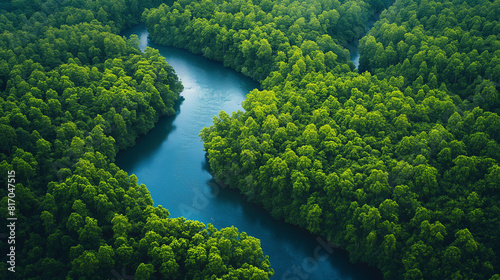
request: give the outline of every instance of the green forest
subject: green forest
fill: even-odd
[[[162,116],[175,114],[174,106],[183,88],[174,71],[156,49],[139,50],[137,35],[127,39],[116,34],[142,21],[147,25],[152,42],[182,48],[220,62],[261,83],[261,89],[249,92],[241,110],[230,115],[223,111],[200,134],[215,180],[238,190],[249,200],[262,206],[275,217],[329,239],[348,251],[350,260],[376,266],[387,279],[500,279],[500,1],[407,0],[264,0],[242,1],[203,0],[189,1],[88,0],[58,1],[17,0],[0,4],[0,179],[6,183],[10,169],[15,171],[16,224],[16,274],[10,273],[8,262],[2,262],[0,276],[22,279],[108,279],[122,269],[139,279],[267,279],[275,273],[259,241],[234,227],[217,230],[212,225],[170,216],[167,209],[155,206],[147,188],[114,164],[116,153],[134,145],[136,138],[150,130]],[[348,44],[359,38],[359,70],[349,59]],[[8,220],[9,187],[0,189],[2,220]],[[379,16],[373,27],[365,34],[368,22]],[[7,253],[10,245],[1,240],[0,250]]]

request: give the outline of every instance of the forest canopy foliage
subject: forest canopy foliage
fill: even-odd
[[[145,11],[143,16],[154,42],[185,48],[217,60],[261,82],[263,89],[250,92],[243,104],[244,111],[230,115],[222,111],[214,120],[214,125],[200,132],[212,170],[219,181],[238,189],[251,200],[261,204],[276,217],[332,239],[350,252],[351,259],[376,265],[382,270],[386,279],[499,279],[500,185],[500,141],[498,43],[499,1],[397,1],[381,14],[381,19],[361,42],[360,75],[354,68],[342,46],[361,34],[370,16],[389,6],[389,2],[371,1],[191,1],[182,0]]]
[[[87,278],[106,279],[123,268],[138,279],[182,278],[187,279],[266,279],[274,274],[268,259],[263,253],[258,240],[230,227],[217,231],[213,226],[171,217],[164,207],[154,207],[148,189],[113,163],[116,153],[134,144],[135,138],[151,129],[160,116],[174,113],[173,106],[182,88],[174,72],[155,49],[140,53],[136,36],[127,40],[115,34],[142,19],[147,25],[154,42],[181,47],[219,61],[261,82],[262,88],[248,94],[241,111],[230,115],[222,111],[211,126],[200,133],[216,179],[242,191],[250,200],[262,204],[273,216],[327,237],[349,251],[352,261],[362,261],[380,267],[386,279],[500,279],[500,168],[499,65],[500,1],[397,0],[393,3],[382,0],[321,0],[187,1],[131,0],[29,1],[17,0],[0,3],[0,176],[4,182],[8,170],[16,169],[16,199],[23,202],[17,209],[17,279]],[[361,59],[358,74],[344,46],[362,35],[369,18],[386,8],[372,30],[360,42]],[[2,262],[0,278],[7,279],[7,263]],[[7,205],[7,189],[1,189],[2,205]],[[7,243],[1,242],[1,251],[6,251]],[[2,220],[9,214],[2,211]]]
[[[16,1],[1,4],[0,17],[0,160],[0,179],[7,183],[7,172],[15,169],[16,231],[16,259],[15,274],[7,270],[8,265],[5,261],[0,264],[0,279],[110,279],[121,273],[144,279],[267,279],[274,274],[267,257],[263,255],[259,240],[240,232],[234,227],[217,230],[212,226],[180,218],[170,218],[167,210],[161,206],[155,207],[146,186],[139,184],[135,175],[129,175],[113,163],[117,152],[133,145],[136,138],[150,130],[161,116],[174,114],[174,104],[183,88],[173,69],[157,51],[149,48],[143,53],[139,50],[137,36],[127,39],[115,34],[125,27],[137,23],[144,8],[159,6],[158,1],[116,0],[109,1]],[[8,189],[3,187],[0,191],[3,221],[12,216],[7,211]],[[1,241],[0,251],[7,252],[11,245]]]
[[[497,88],[500,81],[500,24],[499,20],[500,6],[500,1],[465,2],[457,3],[453,1],[396,1],[395,5],[383,13],[381,18],[367,36],[361,41],[360,50],[363,54],[360,63],[360,70],[368,70],[382,78],[389,78],[396,75],[404,75],[407,86],[415,82],[427,84],[432,87],[445,83],[452,94],[456,94],[464,101],[468,108],[480,107],[485,110],[500,113],[500,106]]]

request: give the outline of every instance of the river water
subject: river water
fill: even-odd
[[[169,210],[171,217],[183,217],[213,224],[218,229],[234,226],[250,235],[260,239],[264,254],[269,255],[271,265],[275,272],[273,279],[331,279],[374,280],[383,279],[380,271],[362,264],[353,264],[349,262],[347,252],[340,249],[333,249],[322,239],[299,228],[274,219],[258,205],[250,203],[237,191],[218,187],[213,180],[203,150],[203,146],[198,135],[203,127],[212,125],[213,117],[223,110],[229,113],[242,109],[241,104],[247,92],[259,87],[259,84],[218,63],[179,49],[155,45],[149,42],[147,30],[143,24],[125,31],[122,35],[127,36],[134,34],[139,35],[141,51],[148,46],[157,48],[175,70],[185,88],[181,95],[185,100],[178,102],[176,116],[162,118],[148,134],[139,138],[135,146],[119,153],[115,163],[130,174],[135,174],[140,182],[147,185],[155,205],[161,205]]]

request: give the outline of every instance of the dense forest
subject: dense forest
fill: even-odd
[[[154,206],[148,189],[113,163],[117,152],[135,144],[135,139],[150,130],[161,116],[172,115],[182,87],[172,68],[154,48],[139,52],[137,36],[127,39],[117,35],[123,29],[145,21],[154,42],[187,49],[223,63],[260,82],[262,89],[249,92],[241,110],[231,115],[222,112],[200,133],[214,177],[221,183],[240,190],[250,201],[260,204],[275,217],[327,238],[349,251],[350,259],[377,266],[387,279],[500,279],[500,83],[500,1],[400,0],[338,0],[168,1],[109,0],[39,1],[18,0],[0,3],[0,179],[6,183],[10,169],[15,171],[15,187],[1,188],[2,220],[16,216],[16,273],[9,272],[10,263],[2,262],[0,278],[37,279],[110,279],[118,272],[144,279],[266,279],[275,274],[258,241],[233,227],[219,230],[210,225],[181,218],[169,218],[168,209]],[[380,19],[361,41],[359,71],[350,60],[346,44],[363,36],[367,22],[380,12]],[[8,212],[9,194],[15,193],[15,213]],[[0,250],[7,253],[11,245],[1,239]]]
[[[113,163],[117,152],[133,145],[136,138],[150,130],[161,116],[175,114],[174,105],[183,88],[173,69],[157,51],[149,48],[143,53],[139,50],[137,36],[127,39],[116,34],[126,27],[137,23],[145,7],[157,7],[159,1],[116,0],[112,1],[27,1],[18,0],[0,3],[0,164],[2,219],[15,218],[15,239],[1,239],[0,247],[4,257],[0,267],[0,279],[109,279],[120,276],[140,279],[267,279],[274,274],[267,257],[263,254],[259,240],[238,231],[235,227],[218,230],[212,226],[180,218],[169,218],[169,212],[161,206],[155,207],[146,186],[138,184],[136,175],[130,176]]]
[[[467,2],[457,3],[453,1],[425,1],[420,3],[415,1],[396,1],[395,5],[385,12],[369,35],[363,38],[360,48],[362,53],[360,71],[368,70],[380,78],[389,78],[393,76],[401,75],[405,77],[405,85],[420,84],[435,88],[444,83],[452,96],[458,96],[464,103],[456,101],[470,110],[477,107],[487,111],[500,113],[500,101],[496,87],[500,81],[500,26],[499,18],[500,10],[500,2],[484,1],[476,4]],[[491,136],[498,141],[498,137]]]
[[[219,182],[238,189],[251,200],[262,205],[275,217],[327,237],[349,251],[351,260],[369,263],[381,269],[386,279],[500,279],[500,207],[500,122],[499,111],[500,1],[397,0],[393,3],[386,1],[299,1],[283,0],[229,1],[179,1],[144,11],[143,16],[154,42],[181,47],[219,61],[261,82],[262,89],[250,92],[243,104],[244,111],[230,115],[221,111],[212,127],[203,129],[201,135],[214,175]],[[348,60],[349,53],[342,47],[362,34],[369,19],[381,11],[380,19],[360,43],[360,74]]]

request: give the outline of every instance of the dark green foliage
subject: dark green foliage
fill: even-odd
[[[273,275],[268,259],[262,252],[259,240],[240,232],[234,227],[218,231],[212,226],[180,218],[170,219],[168,211],[160,206],[155,207],[146,186],[138,184],[135,175],[130,176],[113,163],[117,152],[133,145],[138,136],[150,130],[161,116],[175,114],[174,105],[183,88],[173,69],[157,51],[149,48],[143,54],[138,50],[137,36],[127,40],[113,33],[135,22],[144,8],[160,5],[153,1],[115,0],[102,5],[99,1],[33,1],[13,1],[0,11],[0,94],[0,179],[7,183],[7,171],[16,170],[16,274],[9,272],[5,261],[0,266],[0,279],[113,279],[117,274],[134,275],[139,279],[191,279],[228,278],[249,279],[255,276],[265,279]],[[7,219],[7,187],[0,190],[2,207],[1,218]],[[10,245],[2,241],[0,251],[7,252]]]

